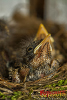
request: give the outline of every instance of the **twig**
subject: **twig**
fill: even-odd
[[[49,90],[51,89],[49,87],[45,89],[40,89],[34,90],[32,91],[40,92],[40,90],[46,90],[44,91]],[[59,87],[55,87],[56,89],[61,87],[59,85]],[[67,85],[63,86],[62,87],[67,87]],[[65,91],[67,91],[66,89]]]
[[[0,90],[10,93],[14,93],[13,92],[5,88],[1,88],[0,86]]]

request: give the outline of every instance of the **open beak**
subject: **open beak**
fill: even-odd
[[[52,47],[51,46],[52,42],[54,42],[53,36],[52,38],[50,33],[49,35],[46,29],[43,24],[40,24],[38,31],[35,38],[34,37],[34,41],[37,41],[43,39],[43,41],[37,46],[36,47],[34,50],[34,54],[37,54],[39,50],[40,47],[42,49],[46,42],[49,42],[50,44],[50,51],[52,51]]]
[[[35,38],[34,37],[34,41],[44,39],[48,34],[47,30],[46,29],[43,24],[40,24],[38,31]],[[50,41],[53,42],[54,42],[54,40],[51,36],[50,38]]]
[[[48,42],[50,43],[50,38],[51,40],[50,36],[51,38],[51,34],[48,34],[44,40],[37,46],[36,47],[34,50],[34,54],[37,54],[40,48],[41,49],[42,49],[47,41]],[[50,45],[50,51],[52,51],[52,47]]]

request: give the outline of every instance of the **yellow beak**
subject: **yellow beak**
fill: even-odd
[[[44,46],[46,42],[50,42],[50,40],[51,34],[48,34],[44,40],[34,49],[34,54],[37,54],[40,47],[43,48],[43,46]],[[52,52],[52,48],[50,48],[51,50]]]
[[[34,41],[44,39],[48,34],[47,30],[46,29],[43,24],[40,24],[38,31],[34,40]],[[54,42],[54,40],[51,36],[50,38],[51,42]]]

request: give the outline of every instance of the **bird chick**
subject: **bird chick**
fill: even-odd
[[[51,34],[48,34],[48,33],[42,24],[41,24],[39,29],[33,42],[33,43],[30,44],[26,49],[26,55],[24,55],[22,63],[28,65],[29,71],[29,73],[27,75],[27,81],[31,80],[35,80],[41,78],[41,77],[49,74],[53,72],[59,67],[59,62],[58,64],[57,60],[54,60],[51,53],[52,53],[52,42],[54,42],[53,37],[52,39]]]
[[[11,77],[13,78],[16,83],[17,81],[18,78],[20,79],[19,80],[24,82],[27,81],[33,81],[45,76],[46,75],[48,75],[54,72],[59,66],[59,64],[56,59],[55,61],[53,58],[54,55],[52,55],[52,51],[53,53],[52,49],[54,40],[53,39],[51,36],[51,34],[48,34],[48,33],[44,26],[41,24],[35,38],[34,39],[32,43],[25,48],[25,55],[22,56],[22,61],[21,59],[22,66],[18,68],[17,72],[18,72],[17,74],[15,70],[14,74],[15,72],[14,76]],[[16,77],[17,77],[18,77],[17,79]]]

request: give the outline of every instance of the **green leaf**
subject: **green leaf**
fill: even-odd
[[[67,80],[65,80],[64,85],[67,85]]]
[[[3,96],[2,99],[5,99],[5,96]]]
[[[61,80],[59,81],[58,82],[58,86],[59,86],[63,85],[64,81],[65,80]]]
[[[15,92],[12,94],[17,95],[18,95],[18,92]]]
[[[12,95],[11,100],[17,100],[15,96],[13,96]]]
[[[17,95],[21,95],[22,92],[20,91],[16,92],[19,94]]]
[[[11,98],[11,96],[7,96],[7,98]]]
[[[47,84],[45,87],[49,87]]]
[[[50,88],[53,86],[49,85],[49,89]]]
[[[0,92],[0,96],[3,96],[3,94],[4,93]]]
[[[57,86],[56,85],[56,83],[53,83],[53,87]]]

